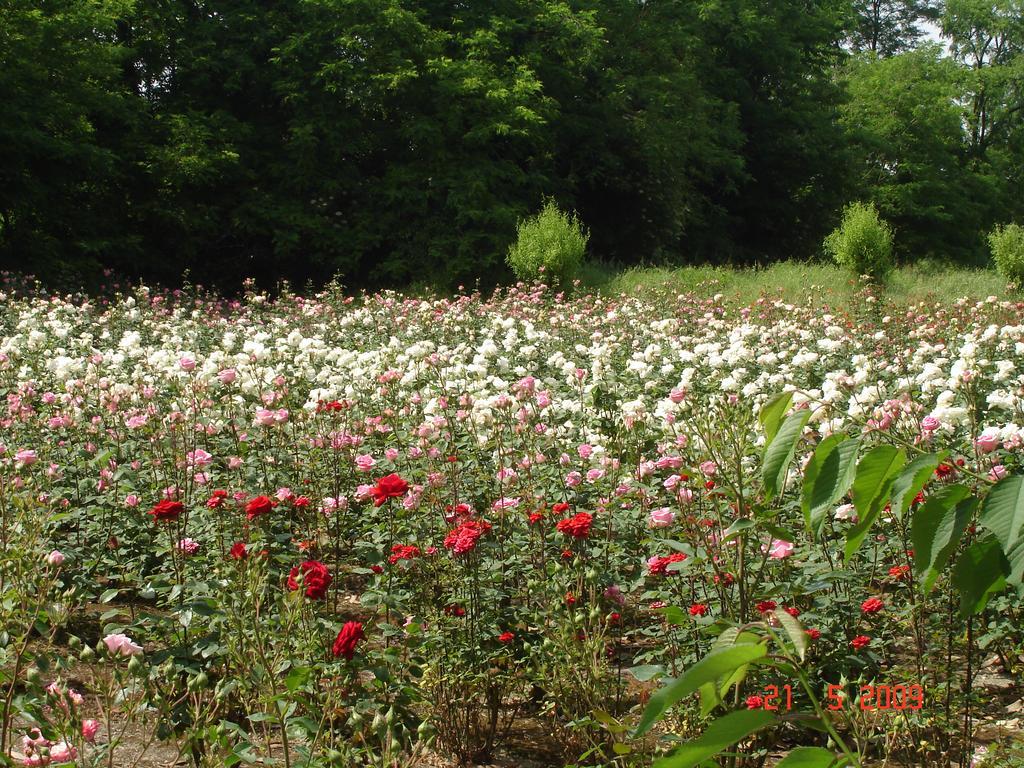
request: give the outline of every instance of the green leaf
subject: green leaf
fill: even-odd
[[[905,452],[888,445],[880,445],[873,449],[861,459],[857,466],[853,487],[853,501],[859,517],[859,522],[848,531],[844,557],[847,562],[859,548],[883,507],[897,473],[901,470],[905,462]]]
[[[969,496],[970,490],[962,485],[951,485],[942,488],[931,494],[924,504],[915,511],[911,521],[911,540],[913,544],[915,568],[922,583],[923,590],[929,593],[959,542],[977,504],[977,499]]]
[[[646,682],[666,673],[666,668],[662,665],[643,665],[630,668],[626,670],[636,678],[639,682]]]
[[[724,532],[723,541],[728,541],[737,536],[743,531],[752,527],[757,523],[749,518],[741,518],[734,521]]]
[[[305,685],[309,680],[311,672],[310,667],[293,667],[289,672],[285,680],[286,687],[288,691],[293,693],[297,690]]]
[[[1024,476],[1015,475],[1004,478],[995,485],[983,501],[979,521],[981,525],[991,532],[1002,546],[1003,552],[1011,552],[1022,538],[1021,534],[1024,527]]]
[[[1010,567],[1010,572],[1007,578],[1007,582],[1019,589],[1024,583],[1024,540],[1020,540],[1017,544],[1011,551],[1006,554]]]
[[[670,755],[654,762],[653,768],[692,768],[757,731],[776,723],[776,717],[770,712],[763,710],[738,710],[730,713],[714,721],[699,738],[680,747]]]
[[[796,650],[801,661],[805,659],[807,644],[807,638],[806,633],[798,620],[781,608],[775,608],[773,613],[793,643]]]
[[[892,487],[891,506],[893,512],[899,520],[904,516],[914,499],[932,477],[940,462],[945,459],[949,451],[943,451],[937,454],[928,454],[919,456],[912,461],[894,481]]]
[[[722,703],[722,698],[719,693],[718,687],[713,683],[707,683],[699,687],[700,709],[701,718],[706,718],[716,707]]]
[[[743,665],[764,657],[768,649],[762,644],[742,644],[711,651],[687,670],[682,676],[653,694],[643,713],[634,735],[640,736],[647,732],[665,713],[675,703],[697,691],[701,685],[714,681]]]
[[[849,439],[844,434],[834,434],[825,439],[819,444],[805,470],[802,497],[802,507],[806,525],[814,538],[818,538],[827,513],[835,503],[845,495],[853,481],[856,464],[855,460],[860,446],[860,439]]]
[[[782,424],[774,438],[766,445],[763,461],[762,474],[766,495],[773,498],[780,492],[787,469],[794,456],[798,442],[811,413],[809,409],[802,409],[789,415]]]
[[[821,747],[798,747],[793,750],[782,760],[777,764],[775,768],[830,768],[839,758],[831,752]]]
[[[959,558],[953,571],[952,580],[953,585],[960,594],[961,600],[960,614],[962,618],[981,612],[987,604],[992,595],[1002,590],[1006,584],[1005,577],[1010,573],[1010,567],[997,539],[992,535],[971,544]]]
[[[765,445],[769,445],[777,433],[783,417],[792,402],[793,392],[783,392],[770,399],[760,410],[758,418],[766,436]]]
[[[687,618],[687,614],[685,614],[679,606],[668,606],[660,610],[668,623],[680,626],[685,626],[690,624],[692,620]]]

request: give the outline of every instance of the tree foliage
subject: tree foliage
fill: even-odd
[[[993,223],[1021,215],[1024,147],[1020,1],[881,2],[724,0],[693,6],[661,0],[500,0],[457,4],[425,0],[222,0],[199,3],[176,0],[0,0],[0,262],[47,276],[91,272],[102,266],[151,279],[176,281],[182,272],[229,287],[244,277],[324,280],[338,272],[349,285],[492,283],[511,277],[503,261],[519,222],[549,198],[577,213],[591,233],[591,255],[621,264],[707,260],[759,261],[813,254],[850,199],[871,200],[894,226],[898,254],[976,258]],[[940,13],[951,55],[917,44],[917,22]]]

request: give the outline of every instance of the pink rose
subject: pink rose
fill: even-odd
[[[179,365],[181,369],[187,372],[190,372],[194,370],[196,366],[196,361],[190,357],[184,356],[178,359]]]
[[[921,427],[924,432],[931,432],[937,429],[942,424],[939,420],[933,416],[928,415],[922,420]]]
[[[200,467],[208,465],[212,462],[212,455],[202,449],[197,449],[186,454],[186,459],[189,465],[195,467]]]
[[[77,755],[76,749],[72,746],[62,741],[51,746],[49,752],[51,761],[58,763],[67,763],[76,759]]]
[[[519,505],[521,499],[502,497],[493,503],[492,508],[496,511],[502,511],[510,508],[514,508]]]
[[[773,540],[769,549],[769,557],[776,559],[781,559],[790,556],[795,546],[790,542],[783,540],[776,539]]]
[[[264,408],[259,408],[255,414],[254,423],[261,426],[272,426],[275,421],[275,417],[274,412]]]
[[[675,514],[669,507],[662,507],[651,511],[649,518],[649,526],[653,528],[664,528],[670,526],[675,520]]]
[[[217,375],[218,380],[223,384],[227,385],[235,381],[238,373],[232,368],[228,368],[220,371]]]
[[[999,447],[1000,443],[999,435],[993,432],[985,431],[975,441],[975,445],[981,453],[988,453]]]
[[[136,644],[126,635],[122,633],[108,635],[102,639],[109,653],[114,656],[133,656],[141,654],[143,650],[142,647]]]
[[[24,449],[17,452],[14,457],[18,466],[25,467],[32,465],[39,459],[35,450],[28,449]]]
[[[200,548],[200,544],[191,538],[183,538],[177,543],[176,548],[186,556],[193,556]]]
[[[841,505],[837,508],[834,517],[836,520],[849,521],[856,523],[857,517],[855,506],[849,503]]]
[[[100,725],[99,721],[92,719],[87,719],[82,721],[82,735],[85,741],[89,743],[93,743],[99,730]]]
[[[65,559],[65,555],[58,550],[55,549],[48,554],[45,559],[46,563],[51,566],[58,567],[64,563]]]

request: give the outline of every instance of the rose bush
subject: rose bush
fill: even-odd
[[[411,765],[432,749],[467,763],[487,760],[527,725],[547,735],[562,764],[647,765],[675,739],[699,745],[709,722],[735,729],[739,765],[759,765],[772,750],[823,743],[811,728],[765,726],[766,686],[806,680],[810,694],[875,681],[922,684],[930,707],[864,723],[847,711],[815,711],[806,697],[792,703],[826,722],[856,760],[890,752],[913,763],[972,750],[972,718],[984,716],[969,686],[982,648],[1009,664],[1022,640],[1016,589],[1023,566],[1017,496],[1024,432],[1024,335],[1019,304],[993,301],[940,306],[865,303],[857,316],[765,299],[747,307],[681,295],[566,298],[541,287],[483,296],[414,299],[388,293],[350,297],[332,289],[311,297],[250,293],[237,301],[140,289],[109,302],[38,295],[6,297],[0,375],[7,393],[0,444],[0,752],[23,764],[61,756],[87,764],[117,764],[125,735],[172,745],[197,766],[275,760],[284,765]],[[746,672],[698,678],[728,657]],[[770,646],[782,666],[773,672],[758,661]]]

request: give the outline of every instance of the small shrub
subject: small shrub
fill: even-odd
[[[856,202],[845,208],[840,226],[825,239],[824,248],[840,266],[853,271],[858,275],[867,275],[876,280],[883,280],[893,268],[893,241],[891,227],[882,220],[873,204]]]
[[[521,221],[518,226],[516,242],[510,246],[506,260],[518,279],[526,281],[542,280],[551,283],[568,284],[582,263],[590,234],[584,229],[575,214],[570,215],[561,211],[553,200],[549,200],[537,215]]]
[[[1024,286],[1024,228],[1017,224],[1010,224],[1003,226],[998,226],[989,234],[988,238],[993,260],[1000,275],[1018,287]]]

